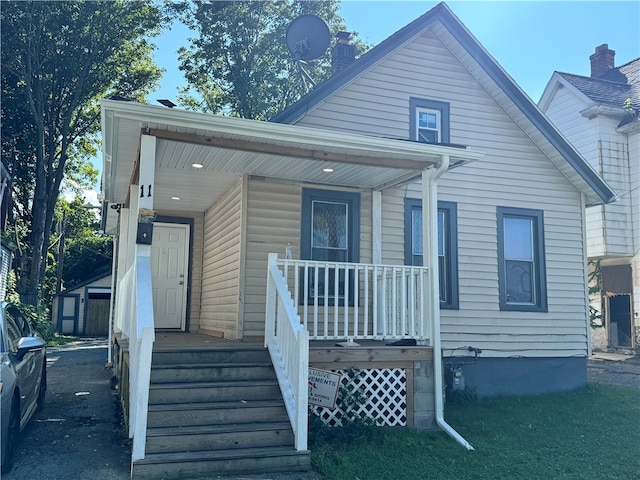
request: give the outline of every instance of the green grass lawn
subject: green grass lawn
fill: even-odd
[[[625,388],[592,384],[586,388],[576,391],[529,397],[488,399],[467,405],[446,407],[444,419],[475,447],[475,451],[467,451],[444,433],[433,431],[415,431],[404,428],[379,428],[372,432],[363,431],[361,436],[349,443],[330,438],[311,443],[313,467],[328,480],[374,480],[435,479],[452,480],[475,479],[490,480],[543,479],[640,480],[640,392]]]

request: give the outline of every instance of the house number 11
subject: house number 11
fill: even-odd
[[[146,186],[142,185],[140,187],[140,198],[142,198],[145,196],[144,193],[145,187]],[[147,187],[148,192],[147,197],[151,197],[152,196],[151,191],[151,185],[150,183]]]

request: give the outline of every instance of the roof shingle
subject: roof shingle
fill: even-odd
[[[566,73],[557,72],[566,80],[595,103],[599,105],[608,106],[616,108],[623,108],[626,100],[631,98],[632,104],[635,108],[640,108],[640,57],[626,64],[612,69],[599,78],[588,77]]]

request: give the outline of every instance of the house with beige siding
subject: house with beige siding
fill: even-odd
[[[440,4],[356,60],[341,61],[342,70],[268,123],[111,100],[103,100],[103,192],[109,204],[106,229],[116,234],[114,262],[113,357],[131,438],[133,478],[172,478],[309,469],[307,418],[309,409],[330,425],[340,425],[349,413],[339,399],[335,409],[318,400],[337,379],[362,395],[357,414],[372,417],[378,424],[442,429],[464,448],[472,449],[472,439],[463,438],[445,421],[443,393],[471,388],[481,395],[528,394],[581,387],[586,384],[586,360],[589,353],[585,207],[609,202],[616,195],[444,4]]]
[[[600,314],[604,328],[595,328],[592,333],[594,347],[636,349],[640,340],[640,186],[640,62],[640,57],[616,67],[615,51],[604,44],[597,47],[590,57],[591,73],[589,77],[555,71],[542,95],[539,106],[591,165],[618,194],[615,202],[587,208],[587,251],[589,259],[600,264],[600,290],[592,299],[592,304]]]

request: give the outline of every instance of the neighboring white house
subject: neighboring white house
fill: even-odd
[[[594,348],[615,347],[636,348],[640,340],[640,119],[640,57],[615,67],[615,52],[605,44],[597,47],[591,57],[591,77],[554,71],[538,105],[591,165],[618,194],[615,202],[587,209],[587,249],[590,260],[600,260],[603,292],[592,300],[597,309],[603,313],[606,329],[594,329],[592,333]]]
[[[531,394],[586,386],[587,358],[590,353],[586,260],[585,207],[609,203],[616,194],[472,35],[443,2],[356,60],[343,58],[334,76],[267,123],[112,100],[102,101],[103,155],[103,193],[108,203],[107,231],[116,235],[114,262],[114,336],[123,360],[118,374],[128,381],[134,471],[154,461],[144,453],[154,331],[204,334],[243,342],[266,341],[295,436],[295,451],[306,451],[307,366],[337,370],[355,367],[378,380],[392,371],[394,385],[380,384],[378,408],[402,409],[403,424],[421,428],[439,425],[467,448],[471,447],[443,422],[442,372],[462,368],[468,386],[482,395]],[[406,392],[401,403],[383,396],[389,392]],[[243,348],[240,343],[226,341],[226,348]],[[353,54],[342,42],[338,53]],[[177,463],[185,453],[170,457]]]

